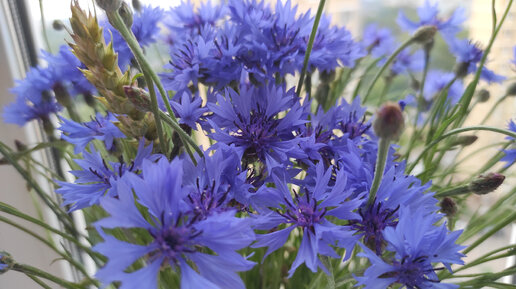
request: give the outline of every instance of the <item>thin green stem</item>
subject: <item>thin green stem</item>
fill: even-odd
[[[413,43],[413,39],[409,37],[409,39],[402,43],[387,60],[386,62],[380,69],[376,74],[373,79],[369,85],[362,101],[363,105],[367,100],[375,84],[386,69],[394,60],[398,54],[411,44]]]
[[[33,280],[35,282],[40,286],[45,289],[52,289],[51,287],[46,284],[41,280],[37,277],[33,275],[29,274],[26,274],[26,276]]]
[[[369,205],[373,204],[376,196],[377,191],[380,185],[383,175],[390,146],[390,139],[386,138],[380,138],[379,140],[377,158],[375,168],[375,172],[369,195],[368,202]]]
[[[117,29],[120,33],[120,34],[128,44],[142,70],[149,92],[151,103],[151,110],[154,116],[159,143],[161,150],[164,154],[168,155],[166,148],[165,134],[164,134],[160,116],[159,115],[159,109],[157,101],[157,97],[155,92],[153,83],[151,77],[145,71],[141,62],[141,57],[136,55],[143,54],[139,45],[135,40],[130,30],[129,30],[117,11],[113,12],[108,12],[107,15],[110,22],[116,30]]]
[[[456,187],[447,189],[436,193],[435,196],[436,197],[447,197],[459,195],[469,193],[470,191],[470,189],[468,185],[463,185]]]
[[[47,50],[51,53],[52,53],[52,51],[46,29],[46,23],[44,13],[44,9],[43,0],[39,0],[39,6],[41,18],[41,28],[43,33],[43,37],[45,41],[45,45],[47,46]]]
[[[463,253],[466,254],[468,253],[478,246],[487,239],[494,234],[501,230],[502,228],[516,220],[516,212],[513,212],[512,214],[508,216],[500,222],[493,227],[487,232],[479,238],[464,250]]]
[[[54,202],[46,192],[44,192],[41,188],[30,176],[25,169],[24,169],[13,159],[11,155],[7,150],[7,146],[2,142],[0,142],[0,152],[9,163],[10,163],[33,189],[49,208],[54,212],[67,228],[76,233],[76,231],[72,224],[73,224],[70,216],[63,211],[59,205]]]
[[[507,95],[502,96],[504,97],[499,98],[489,111],[481,122],[480,124],[485,124],[487,121],[495,111],[499,104],[500,105],[507,97]]]
[[[333,271],[333,266],[332,266],[330,257],[326,256],[321,256],[321,260],[324,266],[326,266],[328,270],[330,273],[331,274],[327,275],[327,289],[335,289],[336,287]]]
[[[304,82],[304,80],[308,66],[308,63],[317,31],[321,16],[322,16],[323,10],[326,0],[319,0],[319,4],[314,21],[308,44],[307,49],[305,53],[303,65],[300,76],[298,84],[296,91],[296,96],[300,96],[302,86]]]
[[[460,133],[468,131],[482,130],[495,132],[507,135],[516,138],[516,133],[509,130],[486,126],[473,126],[469,127],[461,128],[454,129],[442,135],[426,146],[425,148],[418,157],[409,167],[406,174],[409,174],[423,157],[426,153],[429,150],[435,145],[439,143],[442,140],[450,136]]]
[[[186,144],[187,142],[201,157],[203,156],[203,152],[202,151],[197,145],[193,139],[189,137],[188,136],[184,130],[182,130],[178,123],[174,121],[173,120],[170,115],[165,114],[164,112],[160,111],[160,117],[176,131],[180,136],[182,140],[186,140]]]
[[[192,148],[202,157],[203,157],[202,151],[200,150],[192,139],[179,125],[174,113],[172,109],[166,92],[157,74],[155,73],[150,64],[146,59],[140,46],[131,30],[127,29],[120,16],[117,11],[116,13],[109,13],[108,18],[112,18],[122,24],[120,29],[125,31],[125,35],[127,36],[127,40],[124,36],[124,38],[131,49],[141,68],[144,75],[146,74],[149,75],[152,80],[157,87],[159,92],[166,107],[169,117],[174,124],[173,129],[177,131],[184,145],[185,144],[193,144]],[[147,82],[148,87],[152,86],[152,82]]]
[[[65,288],[70,289],[83,289],[83,287],[73,283],[69,282],[49,273],[48,273],[37,268],[29,265],[19,264],[14,264],[12,268],[12,270],[20,272],[29,275],[31,275],[46,279],[51,281]]]
[[[373,61],[365,68],[364,72],[359,79],[355,88],[352,95],[352,100],[353,100],[357,97],[362,84],[364,80],[366,75],[374,68],[381,59],[379,58]]]

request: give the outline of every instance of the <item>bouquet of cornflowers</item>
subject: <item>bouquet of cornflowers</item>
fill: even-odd
[[[373,25],[367,27],[358,42],[345,28],[333,26],[323,11],[325,0],[320,1],[315,16],[299,10],[288,0],[270,5],[258,0],[230,0],[222,4],[203,3],[197,9],[188,1],[168,11],[133,1],[132,7],[120,0],[96,0],[101,10],[86,12],[74,1],[69,25],[55,23],[68,31],[72,40],[55,54],[42,52],[46,65],[31,68],[12,90],[17,100],[4,108],[3,121],[22,126],[33,120],[41,123],[47,141],[29,146],[18,143],[14,150],[1,142],[2,163],[12,165],[60,222],[58,228],[0,202],[1,219],[45,243],[76,271],[77,280],[66,280],[29,265],[19,263],[7,252],[0,252],[0,272],[21,271],[44,288],[260,288],[514,288],[499,279],[516,273],[514,265],[498,272],[461,271],[513,255],[516,244],[489,250],[464,264],[464,256],[516,219],[514,185],[483,214],[468,210],[468,196],[489,194],[502,184],[516,160],[516,123],[509,119],[508,129],[484,126],[497,105],[516,93],[516,85],[512,83],[480,125],[465,126],[472,108],[489,100],[489,90],[477,88],[481,82],[500,83],[507,79],[486,68],[488,54],[510,10],[511,0],[500,15],[493,9],[492,36],[485,48],[458,36],[465,18],[462,9],[444,18],[436,5],[428,1],[418,10],[418,22],[400,13],[397,24],[407,32],[400,43],[390,30]],[[457,177],[462,151],[478,139],[474,132],[482,130],[505,135],[494,156],[481,163],[477,174]],[[430,69],[435,42],[446,44],[457,63],[449,72]],[[171,50],[158,74],[146,54],[158,40]],[[47,230],[59,245],[20,226],[15,219],[23,219]],[[30,157],[32,152],[48,148],[56,161],[50,169]],[[39,172],[53,184],[57,197],[46,191],[32,174]],[[404,94],[389,94],[392,83],[404,86]],[[94,264],[98,271],[92,276],[85,264]],[[83,215],[88,227],[76,225]]]

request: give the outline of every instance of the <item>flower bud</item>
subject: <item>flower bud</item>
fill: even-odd
[[[139,110],[142,111],[151,111],[151,101],[148,92],[143,89],[138,87],[125,85],[123,87],[125,94],[133,105]]]
[[[511,83],[507,88],[506,93],[507,96],[516,96],[516,82]]]
[[[19,152],[25,151],[27,150],[27,146],[21,141],[17,139],[16,138],[14,142],[15,144],[16,150]]]
[[[426,44],[432,41],[437,31],[437,27],[432,25],[424,25],[426,26],[422,26],[415,31],[412,37],[412,40],[417,43],[422,44]]]
[[[2,274],[8,271],[13,266],[14,262],[14,261],[8,252],[0,251],[0,274]]]
[[[139,0],[132,0],[132,6],[135,11],[141,11],[142,9],[142,8],[141,4]]]
[[[133,14],[129,6],[124,2],[122,2],[122,4],[120,8],[118,10],[119,14],[127,28],[129,28],[130,29],[133,23]]]
[[[52,26],[54,30],[59,31],[63,30],[65,27],[64,23],[60,20],[55,20],[52,22]]]
[[[469,184],[470,191],[474,193],[479,195],[483,195],[492,192],[498,188],[505,180],[505,176],[501,174],[495,173],[490,173],[486,175],[481,175],[476,179]]]
[[[463,78],[468,75],[468,70],[470,63],[466,62],[459,62],[454,65],[453,70],[457,78]]]
[[[460,136],[456,137],[452,143],[452,146],[459,145],[464,146],[468,146],[474,143],[478,138],[477,136],[473,135],[463,135],[465,136]]]
[[[478,102],[480,103],[484,103],[488,101],[490,97],[490,92],[486,89],[481,89],[477,94]]]
[[[400,105],[396,103],[388,102],[381,107],[377,113],[376,118],[374,121],[373,126],[376,135],[381,138],[394,139],[394,140],[398,139],[402,132],[404,127],[404,119]]]
[[[442,199],[440,203],[441,211],[442,212],[448,217],[451,217],[455,215],[457,211],[457,206],[453,199],[449,197],[446,197]]]
[[[114,12],[118,10],[122,4],[122,0],[96,0],[96,4],[102,9],[106,11],[107,13],[112,12]]]

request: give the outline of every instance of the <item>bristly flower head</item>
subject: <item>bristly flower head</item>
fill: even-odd
[[[251,247],[268,247],[265,257],[284,245],[293,230],[297,228],[303,233],[301,244],[295,260],[289,272],[289,278],[303,262],[314,274],[319,267],[328,273],[327,269],[320,261],[318,255],[340,258],[331,246],[335,246],[346,249],[346,260],[349,256],[358,239],[349,228],[333,224],[327,217],[331,216],[346,220],[355,218],[357,214],[352,212],[361,201],[357,200],[347,200],[352,192],[345,189],[347,180],[345,173],[338,171],[335,177],[335,184],[330,188],[329,182],[332,175],[333,167],[325,171],[322,164],[317,164],[316,173],[311,182],[315,184],[314,186],[303,185],[298,191],[293,190],[294,196],[293,198],[288,187],[289,180],[277,175],[273,176],[275,188],[262,187],[256,194],[258,198],[266,198],[273,201],[272,211],[264,215],[257,223],[256,229],[270,230],[277,229],[281,225],[287,225],[286,228],[269,233],[257,236],[257,242]]]
[[[109,258],[105,266],[98,271],[96,277],[106,285],[117,281],[121,282],[121,289],[138,288],[143,284],[148,288],[156,289],[160,267],[169,266],[174,270],[179,270],[181,275],[181,288],[218,288],[241,289],[246,288],[236,272],[249,270],[255,264],[235,252],[248,246],[255,238],[248,219],[235,217],[235,210],[217,212],[201,217],[197,211],[191,211],[190,206],[185,206],[184,202],[190,192],[189,186],[183,187],[183,165],[176,159],[170,163],[165,157],[155,162],[146,160],[143,163],[141,176],[128,173],[118,184],[118,198],[106,198],[101,201],[102,206],[111,216],[95,223],[101,232],[103,228],[138,228],[149,235],[149,243],[141,245],[121,241],[107,234],[103,234],[104,241],[93,248]],[[147,264],[143,268],[130,272],[126,271],[138,260],[143,260]],[[137,196],[136,202],[147,210],[144,217],[141,210],[137,208],[133,194]],[[195,265],[196,271],[190,266]]]
[[[118,196],[116,184],[121,177],[129,172],[138,172],[141,168],[144,159],[148,159],[155,160],[159,158],[159,155],[151,155],[152,149],[152,145],[145,147],[143,139],[139,144],[138,152],[135,158],[131,163],[119,162],[108,162],[104,160],[102,156],[91,147],[91,152],[83,151],[83,159],[76,159],[75,161],[82,169],[69,172],[74,175],[77,179],[72,183],[57,181],[61,187],[55,191],[62,195],[64,200],[63,205],[71,205],[70,211],[85,208],[99,203],[100,199],[105,196],[114,197]]]
[[[464,264],[461,259],[464,255],[458,252],[466,247],[455,244],[461,232],[459,231],[449,232],[444,224],[437,226],[432,225],[437,221],[434,215],[429,215],[424,211],[410,209],[403,207],[400,208],[399,221],[395,228],[391,227],[386,228],[383,235],[387,243],[387,250],[394,253],[394,256],[384,259],[366,247],[361,245],[364,252],[358,255],[368,258],[371,264],[362,277],[354,277],[360,282],[356,285],[365,285],[364,289],[380,289],[387,288],[392,284],[399,284],[408,288],[420,288],[439,289],[458,288],[458,285],[440,283],[436,273],[439,268],[434,268],[432,264],[441,263],[451,272],[450,264]]]
[[[416,10],[419,17],[419,21],[412,21],[408,19],[404,13],[400,11],[397,20],[398,25],[403,29],[412,33],[416,31],[419,27],[427,25],[435,26],[443,35],[453,36],[462,29],[461,24],[466,20],[465,11],[463,8],[457,8],[447,20],[444,20],[439,17],[439,9],[437,3],[429,0],[425,0],[424,4]]]
[[[293,135],[305,122],[305,110],[300,104],[292,89],[286,92],[283,86],[270,85],[258,87],[241,84],[239,94],[230,88],[226,89],[225,96],[217,95],[217,104],[207,103],[208,109],[214,113],[208,120],[209,124],[215,131],[210,136],[219,142],[234,146],[243,159],[244,163],[250,163],[257,161],[265,163],[269,172],[275,167],[279,166],[284,167],[288,162],[289,157],[303,157],[303,152],[299,149],[298,144],[302,139]],[[282,118],[279,117],[282,112],[286,112]]]
[[[111,150],[113,149],[114,140],[117,138],[123,138],[126,136],[112,123],[116,121],[116,119],[113,114],[109,113],[105,116],[99,113],[89,122],[79,123],[62,117],[60,118],[63,122],[59,128],[57,128],[63,132],[62,138],[66,141],[74,145],[74,153],[78,154],[84,150],[89,142],[95,139],[103,141],[106,147],[106,149]]]

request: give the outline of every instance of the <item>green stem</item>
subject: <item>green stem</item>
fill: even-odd
[[[435,194],[435,197],[447,197],[459,195],[469,193],[470,191],[469,186],[467,185],[464,185],[444,190]]]
[[[357,97],[361,86],[365,77],[377,64],[381,59],[379,58],[373,61],[365,68],[364,72],[359,79],[355,88],[352,95],[352,100],[353,100]]]
[[[333,266],[332,266],[330,257],[326,256],[321,256],[321,260],[324,266],[326,266],[328,270],[330,273],[331,274],[327,275],[327,289],[335,289],[336,287],[333,271]]]
[[[169,99],[167,98],[167,94],[157,74],[155,73],[150,64],[146,59],[140,46],[131,30],[127,29],[120,16],[117,11],[114,13],[109,13],[108,16],[109,19],[113,18],[117,21],[122,24],[120,29],[125,31],[125,35],[129,38],[126,39],[124,38],[131,49],[141,68],[144,75],[146,74],[149,75],[152,80],[156,85],[160,94],[165,105],[170,118],[176,124],[172,127],[177,131],[181,138],[183,143],[193,144],[195,145],[191,147],[197,151],[202,158],[203,156],[202,152],[188,134],[181,129],[169,102]],[[147,85],[152,87],[152,81]]]
[[[300,76],[298,84],[296,91],[297,96],[299,97],[301,92],[302,85],[303,85],[308,65],[309,58],[313,47],[313,45],[317,31],[317,30],[326,0],[320,0],[319,3],[318,10],[317,10],[314,22],[310,36],[306,52],[305,53],[303,65]]]
[[[56,276],[29,265],[19,264],[14,264],[12,268],[12,270],[17,271],[23,273],[27,275],[31,275],[46,279],[51,281],[65,288],[70,289],[82,289],[82,287],[76,284],[67,281],[60,278]]]
[[[502,221],[495,226],[491,228],[488,232],[483,235],[464,250],[463,253],[466,254],[475,248],[491,236],[501,230],[502,228],[516,220],[516,212],[513,212],[512,214],[508,216]]]
[[[46,27],[45,16],[44,18],[43,0],[39,0],[39,6],[41,18],[41,28],[43,33],[43,37],[45,41],[46,47],[47,45],[47,49],[51,54],[52,52],[49,39],[47,34]]]
[[[157,98],[152,80],[148,73],[147,74],[141,62],[141,58],[143,58],[143,52],[137,41],[135,41],[134,37],[131,31],[129,30],[117,11],[114,12],[108,12],[107,14],[109,21],[113,26],[113,27],[119,31],[121,35],[127,43],[134,55],[138,63],[142,69],[143,75],[148,88],[151,102],[151,110],[154,116],[160,147],[162,152],[166,155],[168,155],[166,148],[165,136],[159,114],[159,109],[157,101]]]
[[[365,104],[375,84],[388,66],[393,62],[396,57],[400,52],[411,44],[412,44],[413,40],[414,39],[410,38],[409,39],[402,43],[387,60],[386,62],[380,69],[376,74],[368,87],[363,99],[362,98],[362,103]]]
[[[91,256],[96,256],[94,257],[105,259],[102,255],[93,251],[88,247],[79,242],[76,238],[70,235],[52,227],[44,222],[25,214],[18,210],[0,201],[0,211],[22,219],[29,222],[39,226],[68,240],[72,242]]]
[[[450,136],[467,131],[482,130],[495,132],[507,135],[516,138],[516,133],[509,130],[486,126],[471,126],[473,127],[460,128],[454,129],[442,135],[438,138],[426,146],[425,148],[414,162],[410,166],[407,171],[407,174],[411,174],[410,173],[425,154],[429,150],[435,145],[439,143],[442,140]]]
[[[498,25],[492,34],[487,47],[486,48],[479,63],[474,79],[471,84],[471,89],[469,86],[457,105],[460,105],[459,114],[459,120],[454,124],[454,128],[459,127],[462,123],[467,115],[468,108],[479,80],[480,78],[481,72],[496,38],[509,12],[513,2],[513,0],[509,0],[509,2],[501,19]],[[496,18],[493,18],[493,27],[495,27],[497,23]],[[493,6],[493,14],[494,12],[494,8]],[[494,0],[493,3],[494,6]]]
[[[502,96],[504,97],[499,98],[495,104],[492,107],[488,113],[482,121],[481,124],[485,124],[487,121],[491,116],[494,112],[498,106],[499,105],[507,98],[507,95]]]
[[[60,256],[67,261],[77,269],[83,274],[88,277],[88,274],[82,265],[66,254],[61,251],[57,248],[50,242],[44,238],[38,235],[32,231],[2,216],[0,216],[0,222],[2,222],[12,226],[24,232],[33,237],[47,246]]]
[[[40,286],[45,289],[52,289],[51,287],[46,284],[37,277],[33,275],[27,274],[26,275],[26,276],[33,280],[35,282]]]
[[[376,193],[380,185],[383,175],[390,146],[390,139],[386,138],[380,138],[379,141],[377,157],[373,182],[370,191],[368,200],[368,204],[371,205],[373,204],[376,196]]]
[[[67,214],[52,200],[50,198],[41,188],[30,176],[12,157],[10,153],[6,149],[6,145],[0,141],[0,152],[4,157],[18,172],[25,180],[29,186],[33,188],[38,195],[44,202],[58,217],[69,230],[76,233],[76,231],[72,224],[73,224],[71,217]]]
[[[170,115],[165,114],[164,112],[160,111],[160,117],[168,124],[178,133],[182,140],[189,144],[191,148],[193,148],[201,157],[203,156],[203,152],[202,151],[197,145],[193,139],[189,137],[187,133],[183,130],[181,128],[178,123],[173,120]],[[193,157],[192,154],[191,157]]]

